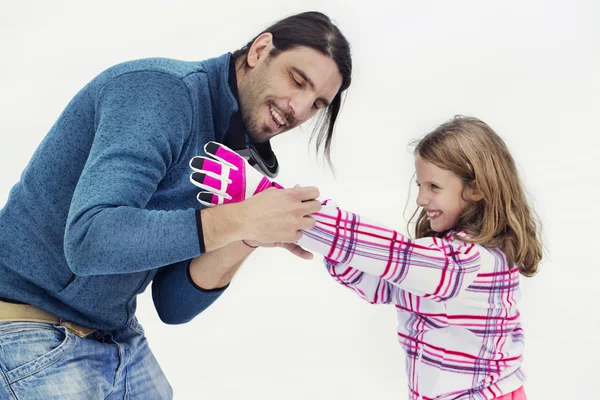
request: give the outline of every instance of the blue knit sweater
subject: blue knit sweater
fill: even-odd
[[[122,327],[134,316],[137,296],[152,282],[153,300],[161,319],[167,323],[186,323],[211,304],[225,289],[203,291],[192,284],[187,274],[190,259],[201,254],[195,210],[202,208],[195,198],[197,190],[188,180],[190,158],[203,153],[203,145],[210,140],[221,140],[238,105],[228,85],[229,53],[220,57],[199,62],[188,62],[166,59],[147,59],[128,62],[114,66],[97,76],[74,97],[37,149],[0,213],[0,296],[36,306],[66,320],[93,328],[110,330]]]

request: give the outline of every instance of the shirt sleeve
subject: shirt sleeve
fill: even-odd
[[[96,100],[95,135],[89,156],[75,188],[67,221],[64,240],[65,254],[70,267],[76,275],[96,275],[130,273],[154,269],[190,259],[200,254],[198,232],[194,208],[169,211],[144,209],[171,166],[177,161],[191,129],[192,111],[190,96],[184,84],[175,77],[160,72],[133,72],[113,78],[101,89]]]
[[[355,269],[380,278],[402,289],[419,296],[432,298],[437,301],[447,300],[455,297],[474,280],[480,267],[480,253],[476,245],[457,240],[448,240],[441,238],[429,237],[412,240],[396,231],[371,222],[355,213],[349,212],[327,204],[318,213],[311,215],[316,221],[315,227],[304,232],[298,244],[306,249],[325,256],[330,263],[350,266]]]
[[[168,324],[180,324],[188,322],[207,308],[220,297],[220,296],[229,286],[209,290],[201,288],[194,284],[189,274],[189,268],[190,260],[185,261],[161,268],[155,277],[152,284],[152,296],[155,307],[161,320]]]
[[[324,258],[324,263],[328,272],[333,278],[336,281],[342,285],[352,290],[359,296],[371,304],[388,304],[393,302],[393,295],[396,288],[389,282],[379,277],[372,275],[366,273],[344,264],[337,263]]]

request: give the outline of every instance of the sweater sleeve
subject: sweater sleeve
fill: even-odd
[[[195,209],[186,209],[171,211],[144,209],[172,164],[177,160],[191,129],[192,111],[190,96],[184,84],[175,77],[160,72],[131,72],[109,80],[98,94],[96,103],[95,136],[88,158],[74,191],[65,231],[64,244],[66,259],[73,272],[78,275],[95,275],[129,273],[153,269],[190,259],[200,254]]]
[[[349,212],[330,205],[324,205],[319,212],[311,215],[316,221],[316,227],[304,232],[298,244],[306,249],[325,256],[331,265],[341,264],[336,273],[343,272],[343,266],[350,266],[354,269],[382,279],[408,292],[438,301],[444,301],[455,297],[475,279],[480,268],[480,255],[478,246],[457,240],[429,237],[413,240],[393,230],[371,222],[355,213]],[[379,284],[375,280],[371,285]],[[350,270],[346,275],[354,272]]]
[[[188,322],[211,305],[215,301],[219,298],[229,285],[219,288],[206,290],[195,285],[189,274],[189,269],[190,259],[168,266],[161,268],[155,277],[152,284],[152,296],[155,307],[161,320],[168,324],[180,324]]]

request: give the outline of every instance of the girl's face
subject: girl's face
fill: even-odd
[[[443,232],[453,228],[455,226],[459,216],[469,202],[481,199],[471,188],[465,186],[462,180],[451,171],[442,169],[431,163],[423,159],[417,154],[415,157],[416,179],[419,190],[417,204],[425,209],[432,229],[437,232]]]

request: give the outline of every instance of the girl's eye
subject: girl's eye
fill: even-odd
[[[439,189],[439,187],[437,185],[433,184],[431,185],[432,189]]]

